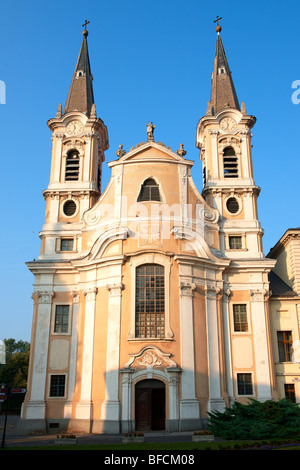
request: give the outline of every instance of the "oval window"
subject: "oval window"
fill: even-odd
[[[237,213],[239,210],[239,204],[236,198],[232,197],[230,197],[227,201],[226,206],[228,211],[233,214]]]
[[[63,211],[66,216],[73,216],[75,213],[77,208],[76,204],[73,200],[70,200],[66,201],[63,207]]]

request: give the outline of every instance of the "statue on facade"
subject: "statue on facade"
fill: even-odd
[[[147,135],[148,141],[154,141],[154,137],[153,135],[155,127],[155,125],[153,125],[152,121],[148,124],[147,125]]]

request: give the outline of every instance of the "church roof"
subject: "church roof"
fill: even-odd
[[[88,49],[87,38],[88,34],[87,30],[83,30],[83,40],[74,72],[63,114],[73,111],[79,111],[84,113],[88,116],[90,116],[91,108],[94,103],[93,87],[92,84],[93,78],[91,72]]]
[[[272,296],[278,297],[276,296],[294,297],[298,295],[273,271],[271,271],[268,276],[270,285],[270,291],[272,292]]]
[[[215,114],[222,109],[228,107],[240,110],[239,102],[236,93],[227,59],[221,37],[220,32],[222,28],[218,25],[216,29],[217,33],[216,49],[215,51],[214,68],[212,76],[212,83],[210,105],[211,105],[213,114]]]

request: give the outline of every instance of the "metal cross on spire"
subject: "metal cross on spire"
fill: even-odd
[[[81,26],[85,28],[82,33],[85,38],[88,36],[88,32],[86,28],[87,24],[91,23],[90,22],[86,20],[85,19],[85,23]]]
[[[217,14],[217,17],[215,21],[213,22],[215,23],[217,22],[216,30],[218,33],[219,34],[222,28],[221,27],[219,24],[219,22],[222,18],[223,17],[219,17]]]

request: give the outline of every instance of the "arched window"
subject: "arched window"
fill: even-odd
[[[165,296],[164,273],[164,267],[157,264],[146,264],[136,267],[136,293],[135,316],[135,336],[139,338],[164,338],[165,334]]]
[[[66,159],[65,180],[68,181],[77,181],[79,178],[79,156],[78,151],[74,150],[68,152]]]
[[[153,201],[161,201],[160,193],[159,192],[159,188],[156,182],[153,178],[147,178],[149,179],[145,180],[143,184],[138,198],[138,202]]]
[[[237,178],[238,176],[238,161],[234,150],[232,147],[228,147],[224,149],[223,154],[224,173],[224,177],[227,178]]]

